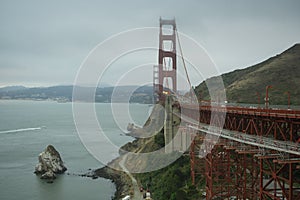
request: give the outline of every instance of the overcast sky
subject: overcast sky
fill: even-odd
[[[24,1],[0,0],[0,87],[10,85],[44,86],[73,84],[77,72],[81,64],[91,50],[98,44],[113,35],[129,29],[145,27],[154,27],[159,25],[159,17],[168,18],[176,18],[177,27],[179,31],[192,37],[206,50],[220,71],[222,73],[249,66],[262,61],[281,52],[295,44],[300,42],[300,1],[296,0],[211,0],[207,1],[193,0],[169,0],[165,1],[159,0],[130,0],[116,1],[112,0],[100,1],[37,1],[30,0]],[[156,54],[150,62],[157,63]],[[122,62],[118,62],[118,67],[122,67]]]

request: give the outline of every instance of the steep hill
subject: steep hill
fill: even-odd
[[[282,105],[287,104],[287,99],[288,95],[286,93],[289,91],[291,95],[291,104],[296,105],[300,105],[300,44],[297,44],[281,53],[263,62],[247,68],[233,71],[222,75],[222,77],[226,91],[227,98],[228,102],[249,103],[257,104],[257,91],[260,95],[262,104],[265,96],[266,86],[270,84],[273,88],[269,90],[270,104]],[[204,100],[209,100],[208,90],[204,81],[200,85],[195,88],[196,93]],[[212,82],[217,79],[214,77],[207,80]],[[221,89],[217,87],[216,87],[210,89],[217,91]]]

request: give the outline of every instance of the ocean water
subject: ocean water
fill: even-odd
[[[38,161],[38,154],[45,149],[48,144],[52,144],[60,153],[70,174],[80,174],[85,173],[92,169],[100,168],[104,165],[95,159],[83,146],[77,134],[73,119],[71,103],[60,103],[48,101],[0,101],[0,200],[17,200],[21,199],[40,200],[65,199],[80,200],[84,199],[93,200],[110,200],[115,191],[115,187],[110,180],[99,178],[94,180],[90,178],[64,174],[59,176],[52,185],[39,178],[33,173],[34,168]],[[122,112],[118,113],[118,123],[116,123],[112,114],[110,104],[102,104],[100,103],[95,105],[99,122],[112,142],[120,146],[134,139],[124,135],[124,131],[128,122],[133,122],[137,124],[142,125],[147,118],[150,109],[149,105],[131,104],[128,108],[132,118],[128,120],[128,116]],[[117,152],[111,152],[112,158],[118,156]]]

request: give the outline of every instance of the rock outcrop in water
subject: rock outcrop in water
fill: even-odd
[[[56,178],[56,174],[60,174],[64,173],[67,169],[64,165],[64,164],[59,153],[52,145],[48,145],[45,150],[41,153],[40,153],[38,158],[39,162],[36,166],[35,169],[34,173],[38,175],[41,175],[41,179],[48,179],[52,180]]]

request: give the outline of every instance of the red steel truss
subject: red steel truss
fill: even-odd
[[[228,198],[234,195],[234,188],[233,175],[231,171],[231,162],[232,162],[230,150],[224,149],[224,146],[221,144],[216,144],[210,153],[205,156],[205,168],[206,186],[205,184],[206,192],[206,199],[212,199],[217,196],[222,199]]]
[[[300,199],[300,157],[297,155],[262,148],[257,146],[247,145],[240,142],[236,142],[226,139],[221,139],[213,148],[208,146],[208,153],[204,160],[205,164],[206,194],[206,199],[228,199],[232,198],[241,199],[284,199],[289,200]],[[202,106],[200,109],[200,123],[224,127],[225,129],[259,137],[272,138],[274,142],[285,142],[293,143],[297,146],[300,136],[300,111],[255,109],[235,107],[216,107]],[[201,171],[203,164],[199,164],[199,168],[196,162],[203,162],[195,156],[200,149],[195,148],[195,144],[204,142],[202,136],[202,140],[194,141],[190,149],[191,161],[192,180],[196,185],[197,171]],[[188,105],[181,107],[183,113],[187,113],[189,118],[196,116],[198,111],[192,106]],[[294,151],[299,151],[299,147]]]
[[[300,163],[300,158],[281,158],[276,155],[258,156],[259,163],[260,169],[260,177],[262,177],[260,180],[260,186],[259,199],[274,199],[279,200],[283,199],[290,200],[300,199],[300,178],[299,169],[296,168]]]
[[[192,182],[194,185],[198,185],[205,181],[205,175],[204,177],[205,168],[203,160],[205,159],[201,158],[200,157],[199,153],[201,150],[201,145],[203,141],[203,137],[199,136],[201,135],[196,135],[194,139],[191,144],[190,149],[190,154],[191,172]]]

